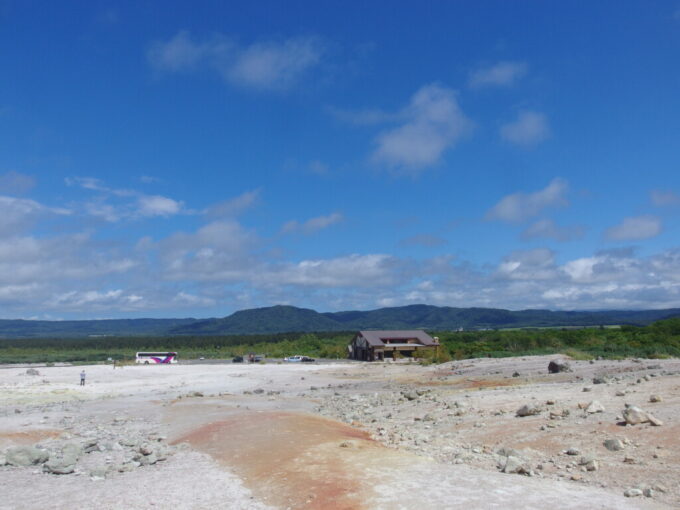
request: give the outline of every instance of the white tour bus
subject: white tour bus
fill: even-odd
[[[136,363],[141,364],[172,364],[177,363],[177,352],[136,352]]]

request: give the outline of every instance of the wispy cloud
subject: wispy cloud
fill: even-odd
[[[459,107],[455,91],[437,84],[431,84],[423,87],[414,94],[409,105],[399,114],[406,120],[402,125],[379,134],[375,141],[377,146],[371,158],[374,163],[387,166],[398,173],[417,174],[440,161],[445,151],[453,147],[466,132],[471,128],[472,124]]]
[[[85,210],[87,214],[100,218],[108,222],[115,222],[126,219],[132,219],[173,216],[179,214],[192,212],[184,208],[184,203],[165,196],[145,194],[136,190],[121,188],[113,188],[106,185],[101,180],[88,177],[72,177],[65,179],[66,184],[72,186],[79,186],[86,190],[95,191],[100,195],[85,203]]]
[[[248,88],[263,90],[286,90],[297,84],[308,71],[319,64],[324,53],[324,46],[320,39],[312,37],[294,37],[278,41],[256,42],[250,45],[241,45],[228,37],[220,34],[203,41],[194,40],[188,31],[181,31],[167,41],[155,41],[146,54],[151,65],[158,70],[173,72],[189,71],[204,67],[210,68],[218,72],[230,83]]]
[[[15,234],[22,231],[31,225],[39,218],[53,215],[66,216],[72,212],[69,209],[48,207],[33,200],[0,195],[0,234],[5,235]]]
[[[654,206],[660,207],[671,206],[675,206],[680,205],[680,195],[672,191],[666,190],[654,190],[650,192],[650,198]]]
[[[662,225],[660,218],[652,215],[641,215],[643,216],[629,217],[625,218],[621,223],[606,230],[604,235],[607,240],[614,241],[631,241],[648,239],[655,237],[661,233]]]
[[[344,219],[343,215],[337,212],[336,212],[329,215],[316,217],[307,220],[301,223],[295,220],[292,220],[286,223],[282,228],[282,232],[287,233],[296,233],[311,234],[340,222]]]
[[[547,238],[562,242],[574,240],[583,237],[584,233],[584,228],[580,226],[563,226],[557,225],[552,219],[541,219],[532,224],[522,232],[521,237],[524,240]]]
[[[537,215],[545,209],[552,207],[563,207],[569,204],[565,196],[568,190],[568,184],[564,179],[558,178],[554,178],[546,188],[532,193],[526,193],[520,192],[505,196],[493,207],[486,213],[486,219],[517,223],[522,222]]]
[[[0,176],[0,193],[19,194],[24,193],[34,187],[36,182],[34,177],[14,171],[10,171]]]
[[[260,200],[261,191],[260,188],[243,193],[240,195],[218,203],[208,208],[206,212],[209,216],[216,217],[232,217],[241,213],[254,205]]]
[[[502,125],[500,129],[500,135],[502,139],[513,144],[527,148],[534,146],[548,138],[550,135],[550,129],[547,117],[542,113],[529,111],[519,112],[518,118],[514,121]]]
[[[471,88],[477,88],[493,86],[509,86],[513,84],[526,74],[528,66],[525,62],[513,61],[503,61],[491,66],[480,68],[470,73],[468,83]]]

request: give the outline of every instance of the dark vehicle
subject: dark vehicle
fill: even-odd
[[[233,363],[242,363],[244,360],[243,356],[235,356],[232,360]]]

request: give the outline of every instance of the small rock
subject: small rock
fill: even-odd
[[[38,370],[33,368],[30,368],[26,370],[26,375],[37,376],[41,375],[40,374]]]
[[[643,495],[643,491],[639,489],[635,488],[631,488],[624,491],[624,496],[627,497],[638,497]]]
[[[599,401],[595,400],[589,403],[585,410],[586,413],[591,414],[604,412],[605,410],[604,406],[599,402]]]
[[[608,439],[603,442],[604,446],[610,451],[620,451],[624,449],[624,445],[622,441],[618,439],[614,438],[615,439]]]
[[[528,472],[528,470],[524,463],[520,458],[512,456],[508,456],[502,464],[502,472],[507,473],[524,474]]]
[[[566,454],[571,456],[575,456],[580,454],[580,450],[576,449],[578,448],[571,447],[565,451]]]
[[[548,369],[549,373],[571,372],[571,368],[569,363],[563,360],[556,359],[558,360],[553,360],[549,362]]]
[[[527,404],[519,408],[516,412],[516,417],[523,417],[540,414],[541,410],[533,404]]]
[[[609,382],[608,378],[604,376],[597,376],[592,379],[593,384],[605,384]]]
[[[649,402],[654,403],[662,402],[663,400],[661,396],[659,395],[653,394],[655,395],[651,395],[649,399]]]

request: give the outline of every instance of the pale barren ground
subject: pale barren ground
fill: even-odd
[[[158,366],[87,366],[87,386],[78,387],[79,367],[37,367],[40,376],[26,375],[26,367],[0,367],[0,453],[18,444],[38,445],[54,452],[67,441],[82,444],[98,443],[95,451],[82,455],[73,474],[45,474],[41,466],[0,468],[0,509],[132,508],[225,509],[304,508],[315,509],[536,508],[679,508],[680,500],[680,360],[665,360],[572,362],[573,373],[547,375],[548,357],[470,360],[426,367],[408,363],[388,364],[249,365],[221,364]],[[167,460],[120,471],[134,451],[124,445],[140,439],[168,449]],[[663,421],[662,427],[618,425],[625,402],[641,407]],[[515,449],[533,476],[499,473],[497,451],[502,447]],[[514,412],[526,402],[539,406],[540,414],[519,419]],[[624,498],[624,490],[653,488],[653,497]],[[581,408],[596,399],[606,408],[602,413],[588,414]],[[618,437],[625,447],[620,451],[607,451],[602,442]],[[589,472],[578,462],[584,455],[597,460],[599,469]],[[592,378],[607,374],[609,383],[593,385]],[[662,397],[662,402],[648,402],[653,393]],[[579,455],[563,453],[573,447]]]

